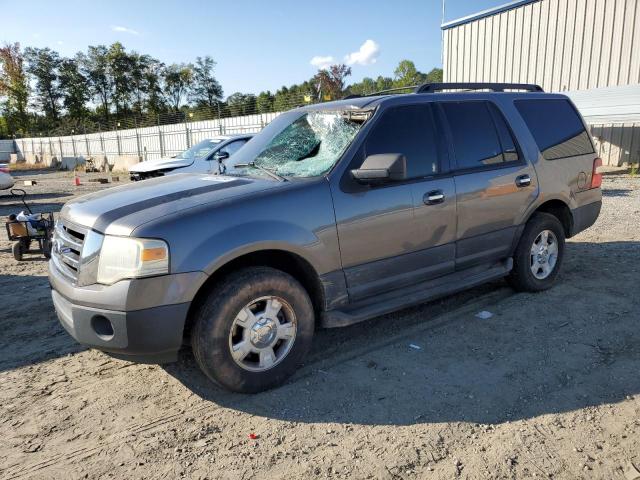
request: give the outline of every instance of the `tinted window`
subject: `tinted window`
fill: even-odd
[[[389,153],[399,153],[404,154],[407,160],[408,178],[414,178],[432,175],[438,172],[438,152],[435,128],[431,107],[427,105],[414,105],[410,106],[396,107],[384,112],[382,116],[373,127],[367,138],[365,146],[365,155]]]
[[[505,162],[516,161],[519,159],[518,151],[516,147],[515,141],[503,115],[493,103],[489,102],[488,106],[493,118],[502,148],[503,157]]]
[[[550,160],[578,155],[593,153],[593,147],[589,135],[586,131],[580,118],[573,106],[566,100],[557,99],[547,100],[519,100],[515,102],[516,106],[529,128],[544,158]]]
[[[451,131],[457,168],[462,169],[475,168],[490,165],[500,164],[505,161],[499,137],[494,123],[494,119],[486,102],[443,102],[442,106],[445,112]]]

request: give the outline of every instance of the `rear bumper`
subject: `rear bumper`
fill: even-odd
[[[59,294],[56,290],[52,290],[52,299],[60,322],[67,332],[79,343],[110,353],[119,358],[142,363],[164,363],[175,361],[182,342],[184,326],[190,303],[160,306],[141,310],[127,312],[94,308],[75,304],[68,299]]]
[[[598,217],[601,209],[602,202],[600,200],[579,207],[573,210],[572,209],[573,222],[571,236],[573,236],[588,228],[594,224]]]

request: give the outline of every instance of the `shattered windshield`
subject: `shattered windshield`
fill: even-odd
[[[221,139],[208,139],[200,142],[196,144],[187,150],[179,154],[176,158],[187,159],[192,159],[196,160],[208,157],[214,150],[222,141]]]
[[[236,155],[234,164],[253,164],[258,168],[250,171],[250,174],[259,173],[259,167],[269,170],[281,176],[298,177],[310,177],[322,175],[332,168],[347,147],[352,141],[364,122],[365,118],[352,118],[348,111],[292,111],[278,117]],[[248,169],[238,167],[231,174],[246,174]]]

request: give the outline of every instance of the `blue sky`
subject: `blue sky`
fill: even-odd
[[[353,72],[349,82],[380,75],[390,76],[398,62],[405,58],[413,60],[422,72],[441,65],[440,46],[441,0],[347,0],[325,0],[320,2],[285,0],[258,1],[236,0],[212,1],[184,0],[180,1],[148,0],[72,1],[66,0],[17,2],[13,0],[0,0],[1,23],[0,43],[19,41],[23,46],[49,47],[68,57],[90,45],[105,44],[121,41],[127,48],[151,55],[167,63],[193,61],[196,56],[211,55],[218,63],[216,74],[227,96],[237,91],[256,93],[265,89],[273,90],[308,79],[317,71],[316,66],[332,61],[350,62]],[[446,21],[505,3],[505,0],[446,0]]]

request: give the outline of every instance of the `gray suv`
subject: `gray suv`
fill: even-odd
[[[128,360],[159,363],[175,360],[182,345],[190,342],[197,363],[209,378],[230,390],[256,393],[281,383],[294,372],[309,350],[316,327],[343,327],[503,277],[518,291],[538,292],[552,286],[563,260],[565,239],[593,225],[601,209],[600,162],[580,114],[565,95],[544,93],[538,86],[514,84],[428,84],[409,94],[375,94],[295,109],[280,115],[236,153],[234,165],[222,175],[183,174],[117,187],[78,198],[64,205],[57,222],[49,274],[54,305],[62,325],[77,341]]]

